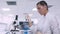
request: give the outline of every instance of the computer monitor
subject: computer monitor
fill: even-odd
[[[19,24],[23,30],[28,30],[29,28],[29,22],[25,21],[20,21]]]
[[[21,21],[20,20],[19,25],[29,25],[29,22],[25,21]]]

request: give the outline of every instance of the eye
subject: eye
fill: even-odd
[[[38,8],[36,9],[40,9],[42,8]]]

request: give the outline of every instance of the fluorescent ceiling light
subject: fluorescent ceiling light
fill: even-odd
[[[37,11],[37,8],[33,8],[32,11]]]
[[[3,11],[10,11],[10,8],[2,8]]]

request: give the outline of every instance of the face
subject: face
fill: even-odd
[[[43,15],[44,15],[46,10],[47,10],[46,7],[47,6],[43,6],[39,4],[38,6],[37,4],[37,9],[40,14]]]

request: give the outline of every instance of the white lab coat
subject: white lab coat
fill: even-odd
[[[48,12],[46,15],[47,16],[43,16],[39,19],[39,23],[35,26],[34,24],[31,28],[31,30],[35,33],[37,31],[41,32],[43,34],[60,34],[59,31],[59,24],[57,20],[56,21],[56,16]]]

